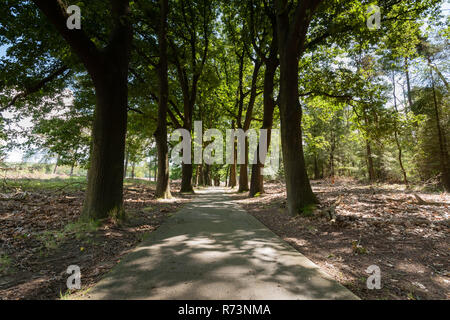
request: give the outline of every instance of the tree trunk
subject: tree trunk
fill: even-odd
[[[247,168],[248,158],[248,140],[246,136],[245,139],[245,153],[244,160],[245,158],[245,163],[240,165],[239,172],[239,187],[238,192],[245,192],[249,191],[248,180],[248,171],[247,173],[248,167]]]
[[[129,1],[111,1],[111,15],[112,27],[107,47],[101,50],[80,30],[69,30],[66,25],[66,20],[65,8],[60,1],[32,0],[40,8],[61,35],[71,47],[72,51],[78,56],[86,68],[93,81],[96,94],[96,102],[92,132],[92,144],[90,152],[90,164],[86,194],[82,214],[82,219],[102,219],[111,215],[118,218],[124,217],[123,204],[123,180],[125,137],[127,123],[128,69],[130,57],[132,34],[132,26],[129,19]]]
[[[278,52],[277,45],[276,31],[273,31],[274,35],[271,46],[269,57],[265,62],[266,67],[264,76],[263,111],[263,123],[261,129],[267,130],[267,152],[269,148],[271,140],[271,131],[273,123],[273,114],[275,106],[275,103],[273,95],[274,89],[274,78],[279,62],[278,63],[277,52]],[[256,151],[257,163],[252,165],[252,170],[249,196],[254,197],[255,195],[264,193],[264,187],[262,171],[264,167],[263,159],[259,158],[259,152],[260,146],[258,142],[257,150]]]
[[[368,171],[369,181],[372,182],[375,180],[375,173],[374,169],[372,152],[371,147],[369,140],[366,140],[366,151],[367,161]]]
[[[412,103],[412,98],[410,82],[409,69],[408,59],[409,58],[405,57],[405,69],[407,88],[407,95],[409,107],[409,110],[411,110],[413,102]]]
[[[58,168],[59,156],[58,156],[57,160],[56,160],[53,172],[53,174],[56,174],[57,168]]]
[[[126,153],[125,159],[124,174],[123,172],[124,180],[127,176],[127,172],[129,159],[129,154],[128,152],[124,152]]]
[[[316,152],[314,155],[314,178],[315,180],[319,180],[320,178],[320,171],[318,163],[318,158]]]
[[[310,20],[314,10],[321,1],[302,1],[297,3],[294,15],[287,7],[285,1],[280,0],[276,2],[277,12],[277,26],[279,43],[280,69],[280,85],[279,104],[281,123],[281,133],[282,151],[285,174],[287,197],[287,207],[289,214],[293,215],[310,212],[310,207],[318,202],[312,191],[306,170],[303,151],[301,123],[302,113],[299,101],[298,85],[299,57],[304,51],[303,45],[306,38]],[[290,13],[296,18],[290,24]]]
[[[193,169],[192,164],[187,164],[183,163],[182,166],[182,177],[181,188],[180,192],[184,192],[193,193],[194,191],[192,185],[192,179]]]
[[[167,127],[168,81],[168,68],[167,45],[167,26],[168,0],[160,0],[160,23],[158,37],[160,57],[158,74],[159,82],[159,96],[158,119],[158,124],[157,129],[154,134],[157,146],[158,158],[158,175],[155,196],[158,198],[171,198],[169,178],[169,161],[167,137]]]
[[[237,183],[236,178],[236,163],[234,163],[230,165],[230,176],[228,185],[230,188],[234,188],[235,187]]]
[[[157,173],[158,167],[157,152],[156,153],[154,157],[154,180],[156,183],[157,179]],[[157,146],[156,147],[157,149]]]
[[[131,175],[133,180],[135,177],[135,164],[133,161],[132,166],[132,170]]]
[[[406,171],[403,165],[402,156],[402,150],[399,139],[398,138],[398,128],[397,123],[398,119],[396,117],[395,121],[394,130],[394,136],[398,150],[398,155],[399,163],[403,176],[404,183],[407,185],[408,183]],[[393,75],[393,87],[394,107],[396,112],[396,116],[398,116],[399,112],[398,113],[397,105],[395,83],[395,72]]]
[[[75,164],[75,162],[73,162],[71,166],[70,175],[71,178],[73,175],[74,168]]]
[[[441,126],[440,121],[439,108],[436,93],[434,79],[431,66],[431,62],[432,61],[428,60],[428,64],[430,65],[430,74],[432,86],[433,98],[435,115],[437,130],[438,135],[439,139],[440,155],[442,175],[442,183],[446,191],[450,191],[450,167],[449,158],[446,140],[445,135]]]
[[[149,159],[148,166],[149,166],[148,171],[149,181],[153,180],[152,179],[152,162],[151,155],[149,155]]]
[[[280,84],[280,107],[281,129],[281,137],[285,174],[287,194],[287,204],[288,210],[291,215],[302,213],[306,208],[318,202],[312,191],[305,166],[302,141],[301,120],[301,107],[298,101],[298,60],[295,53],[285,53],[281,55],[280,62],[281,75]]]
[[[230,166],[227,166],[225,180],[225,187],[229,186],[228,185],[229,174],[230,170]]]
[[[251,121],[253,113],[253,110],[257,95],[257,83],[259,71],[262,64],[260,58],[255,61],[252,77],[251,92],[249,101],[245,117],[243,128],[245,132],[250,128]],[[244,156],[245,163],[240,165],[239,186],[238,192],[245,192],[249,191],[248,172],[248,153],[249,147],[248,143],[248,139],[245,135],[245,141],[244,146],[245,158]],[[240,121],[242,114],[239,114],[238,121],[239,125],[241,123]],[[243,103],[243,96],[242,101]]]
[[[89,219],[100,219],[108,217],[106,216],[124,217],[123,204],[123,184],[125,137],[127,124],[127,98],[128,94],[127,79],[127,72],[122,72],[118,74],[116,67],[111,64],[109,74],[105,74],[102,81],[97,81],[96,88],[96,96],[97,102],[94,114],[94,121],[92,135],[93,144],[91,149],[90,166],[88,174],[88,183],[82,217]]]
[[[206,164],[205,164],[203,173],[204,177],[204,183],[206,186],[210,186],[212,185],[211,181],[210,170],[210,165]]]

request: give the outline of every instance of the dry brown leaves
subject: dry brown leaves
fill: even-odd
[[[449,236],[450,195],[443,193],[427,193],[408,190],[401,186],[370,186],[348,181],[333,184],[323,181],[313,182],[313,188],[321,203],[316,213],[320,213],[323,208],[334,207],[336,216],[335,222],[319,214],[309,218],[288,216],[284,208],[286,194],[283,186],[279,184],[270,184],[265,187],[267,193],[255,198],[238,200],[250,213],[316,263],[359,296],[366,299],[450,299],[449,256]],[[377,265],[381,268],[382,290],[367,290],[366,280],[369,275],[364,271],[371,265]]]

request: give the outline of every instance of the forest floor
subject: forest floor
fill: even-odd
[[[246,194],[234,194],[233,198],[251,214],[342,284],[363,299],[450,299],[449,233],[450,194],[416,188],[407,189],[402,185],[370,185],[341,180],[334,183],[327,181],[313,181],[313,188],[321,203],[311,217],[291,217],[286,213],[285,190],[281,184],[266,184],[266,193],[249,200]],[[55,299],[67,297],[69,293],[66,288],[67,270],[68,265],[82,265],[82,288],[87,288],[93,285],[151,232],[160,226],[164,219],[190,199],[193,195],[181,195],[175,192],[173,200],[159,201],[154,198],[154,184],[140,180],[127,180],[124,187],[125,208],[129,215],[129,220],[124,223],[109,221],[102,225],[77,222],[84,195],[85,179],[12,179],[0,181],[0,299]],[[367,268],[375,264],[381,268],[381,290],[370,290],[366,288]],[[179,186],[173,185],[171,190],[178,190]],[[326,212],[335,212],[328,218]]]
[[[286,211],[286,195],[284,186],[280,184],[269,184],[265,186],[266,193],[252,199],[246,198],[246,194],[235,195],[235,199],[251,214],[346,287],[363,299],[450,299],[450,268],[449,263],[450,241],[449,237],[450,197],[449,193],[429,192],[418,189],[407,189],[401,185],[372,185],[360,184],[353,181],[340,181],[333,184],[326,181],[314,181],[312,186],[321,203],[311,217],[290,217]],[[370,265],[377,265],[381,271],[381,289],[367,290],[366,281],[370,274],[365,272]],[[335,213],[327,217],[326,211]]]
[[[124,186],[124,195],[125,209],[129,217],[126,222],[108,221],[101,225],[94,223],[82,223],[78,221],[84,195],[85,179],[80,178],[68,179],[57,179],[21,179],[3,180],[0,191],[0,299],[54,299],[63,298],[68,295],[66,281],[69,276],[66,272],[69,265],[82,265],[82,287],[87,288],[94,284],[115,265],[119,262],[122,257],[147,237],[149,233],[158,228],[164,219],[190,199],[190,196],[173,193],[174,199],[163,201],[154,199],[154,184],[140,180],[127,180]],[[179,186],[173,185],[171,190],[178,190]]]

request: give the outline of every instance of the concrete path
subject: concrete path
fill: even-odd
[[[93,288],[87,292],[84,298],[91,299],[268,299],[358,299],[355,295],[322,272],[317,266],[278,237],[256,219],[247,213],[232,200],[232,196],[223,189],[212,188],[197,192],[197,196],[181,210],[174,214],[141,245],[128,255],[102,280]]]

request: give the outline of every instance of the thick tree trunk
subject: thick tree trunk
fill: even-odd
[[[230,165],[230,176],[228,185],[230,188],[234,188],[235,187],[237,183],[236,178],[236,160],[235,163]]]
[[[105,70],[104,75],[100,81],[96,81],[96,96],[97,102],[94,114],[94,121],[92,135],[92,142],[90,162],[90,168],[88,174],[88,183],[82,216],[87,219],[101,219],[111,216],[119,218],[124,218],[123,203],[123,184],[125,137],[127,124],[127,98],[128,94],[127,79],[127,72],[116,72],[117,68],[111,64],[109,73]]]
[[[304,43],[312,15],[316,7],[320,4],[321,0],[297,2],[295,10],[295,14],[288,9],[285,1],[279,0],[276,4],[280,63],[280,85],[279,104],[281,123],[281,137],[287,196],[287,207],[289,214],[310,213],[310,207],[318,202],[312,191],[306,170],[303,151],[301,124],[302,113],[299,101],[298,85],[299,57],[304,51]],[[291,21],[291,13],[295,18]]]
[[[181,192],[185,192],[192,193],[194,192],[192,185],[192,180],[193,168],[192,164],[187,164],[183,163],[182,166],[182,173]]]
[[[291,53],[288,52],[283,54],[280,58],[281,79],[280,80],[280,106],[281,128],[281,137],[285,174],[287,194],[287,207],[290,214],[293,215],[308,211],[307,207],[318,202],[312,191],[306,170],[303,151],[301,125],[301,107],[298,101],[298,60],[295,52]]]
[[[279,103],[281,123],[281,137],[287,194],[287,207],[290,214],[295,215],[307,211],[310,206],[318,202],[312,191],[306,170],[305,165],[302,141],[301,120],[302,113],[298,98],[298,63],[297,52],[293,50],[280,49],[280,103]]]
[[[160,0],[160,24],[158,36],[159,48],[160,53],[159,70],[158,74],[159,78],[159,97],[158,120],[158,127],[154,134],[157,146],[158,156],[158,173],[156,190],[155,195],[158,198],[171,198],[169,178],[169,161],[167,137],[167,127],[168,81],[168,70],[167,47],[167,26],[168,0]]]
[[[82,219],[102,219],[111,215],[119,218],[124,216],[123,207],[123,180],[125,137],[127,121],[128,67],[130,56],[132,33],[132,26],[129,20],[129,1],[111,0],[111,18],[113,25],[108,44],[103,50],[99,50],[93,42],[80,30],[69,30],[66,25],[66,17],[64,4],[60,1],[33,0],[71,47],[72,51],[78,56],[85,66],[94,83],[96,99],[92,132],[92,141],[88,182],[82,214]]]
[[[135,177],[135,164],[133,161],[132,166],[132,170],[131,175],[133,180]]]

